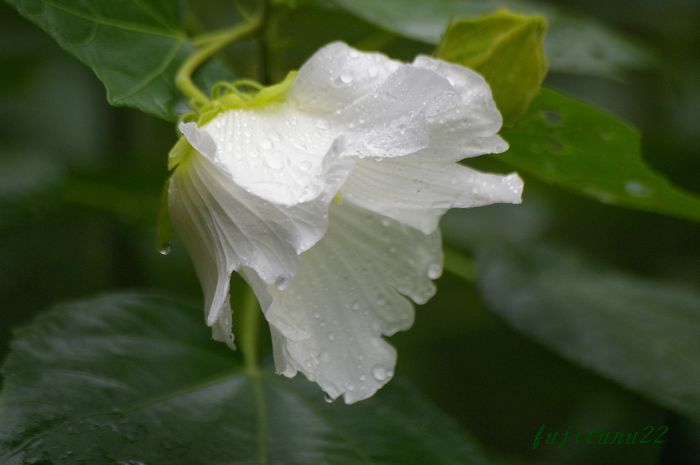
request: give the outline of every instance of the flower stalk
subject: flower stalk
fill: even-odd
[[[245,293],[241,310],[242,315],[241,318],[240,345],[246,371],[252,376],[257,375],[259,370],[257,354],[258,350],[258,337],[259,329],[260,311],[256,297],[252,290],[248,287]]]
[[[205,34],[195,39],[195,44],[200,48],[186,59],[179,68],[175,80],[176,87],[188,98],[192,107],[196,108],[206,105],[210,102],[210,98],[193,83],[192,76],[199,67],[224,47],[238,41],[254,35],[262,25],[265,12],[265,2],[262,1],[259,14],[247,21],[226,29]]]

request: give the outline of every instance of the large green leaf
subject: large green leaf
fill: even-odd
[[[517,12],[542,14],[547,17],[550,27],[545,43],[546,50],[552,71],[559,71],[607,76],[616,76],[621,69],[647,66],[651,61],[650,55],[630,40],[608,29],[591,18],[582,18],[568,14],[565,10],[532,0],[382,0],[332,0],[340,7],[372,23],[410,38],[438,45],[445,29],[450,21],[465,17],[473,17],[505,7]]]
[[[7,465],[33,463],[91,464],[180,463],[190,465],[240,464],[329,465],[376,464],[406,465],[445,464],[479,464],[485,462],[473,441],[453,422],[407,385],[396,380],[370,400],[351,406],[324,403],[318,387],[302,379],[290,380],[269,373],[252,375],[240,366],[234,353],[210,339],[199,308],[166,298],[140,295],[114,295],[58,307],[16,333],[11,352],[3,368],[4,386],[0,399],[0,462]]]
[[[666,283],[635,277],[584,262],[580,256],[565,249],[529,245],[511,248],[501,246],[484,248],[477,254],[477,268],[480,287],[489,306],[513,326],[567,358],[612,379],[660,404],[700,421],[700,295],[694,290]]]
[[[613,116],[584,103],[544,88],[539,96],[534,99],[528,113],[513,128],[504,130],[502,134],[510,144],[510,151],[498,156],[500,160],[541,179],[593,197],[602,202],[673,215],[686,219],[700,220],[700,199],[671,185],[667,180],[648,167],[641,157],[639,132]]]
[[[174,86],[174,77],[179,65],[195,49],[184,28],[184,0],[6,0],[24,16],[42,28],[66,50],[92,69],[105,86],[108,100],[113,105],[134,107],[159,117],[170,120],[176,119],[178,111],[183,112],[184,100]],[[199,78],[205,86],[218,79],[232,77],[222,65],[212,61],[201,70]]]

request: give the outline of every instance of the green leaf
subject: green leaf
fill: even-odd
[[[584,262],[581,257],[566,249],[530,245],[511,249],[503,246],[483,248],[476,258],[480,287],[489,306],[514,327],[570,360],[595,371],[662,405],[700,421],[700,293],[680,286],[635,277]]]
[[[634,42],[602,25],[593,19],[568,14],[566,10],[533,0],[387,0],[333,0],[338,6],[374,24],[413,39],[435,44],[439,43],[443,32],[450,22],[460,18],[472,18],[504,7],[522,13],[539,14],[545,16],[549,24],[549,31],[545,40],[545,46],[551,70],[618,78],[622,69],[648,67],[653,61],[649,53]]]
[[[471,438],[412,388],[396,380],[370,400],[352,406],[325,403],[317,386],[303,379],[289,380],[271,373],[251,374],[242,369],[235,354],[211,339],[198,307],[161,297],[138,295],[113,295],[58,307],[38,318],[33,324],[18,331],[3,369],[4,389],[0,395],[0,462],[7,465],[30,463],[92,464],[177,463],[192,465],[236,464],[335,465],[368,464],[479,464],[485,462]]]
[[[410,61],[418,54],[430,54],[433,48],[428,44],[411,40],[379,28],[325,2],[310,3],[306,2],[301,5],[278,6],[271,12],[266,29],[266,36],[268,47],[268,69],[273,81],[282,80],[290,70],[299,68],[316,50],[332,41],[341,40],[360,50],[380,50],[396,59]]]
[[[507,10],[500,10],[494,13],[477,18],[457,21],[448,27],[436,52],[437,57],[474,69],[488,81],[499,109],[502,114],[506,125],[512,125],[526,112],[533,98],[538,94],[547,70],[547,63],[544,53],[543,44],[547,21],[542,16],[530,16],[514,14]]]
[[[183,112],[185,100],[175,88],[174,77],[179,66],[194,50],[194,45],[184,32],[184,1],[136,0],[132,1],[118,0],[7,0],[21,14],[47,32],[63,48],[93,70],[106,88],[108,101],[114,106],[131,106],[166,120],[176,120],[178,112]],[[219,79],[230,79],[231,75],[224,67],[216,62],[210,62],[201,71],[199,77],[201,82],[208,85]]]
[[[700,199],[674,186],[647,166],[641,157],[639,132],[615,117],[589,105],[544,88],[540,95],[534,99],[528,112],[514,128],[503,130],[502,135],[510,144],[510,151],[498,156],[499,160],[541,179],[587,195],[605,203],[672,215],[700,222]]]

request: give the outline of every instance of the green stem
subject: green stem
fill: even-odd
[[[238,24],[231,28],[202,35],[194,40],[195,44],[200,48],[185,60],[178,70],[175,80],[176,87],[190,100],[192,105],[204,105],[208,103],[209,99],[206,94],[197,87],[192,80],[192,76],[196,69],[220,50],[226,46],[241,39],[249,37],[255,33],[260,27],[265,13],[265,2],[261,2],[262,6],[261,11],[256,17],[249,21]]]
[[[473,260],[460,252],[445,245],[444,250],[444,269],[462,279],[469,282],[475,281],[476,274]]]
[[[240,346],[244,361],[244,366],[250,375],[257,375],[259,370],[258,365],[257,353],[258,349],[258,338],[260,314],[261,312],[258,306],[257,298],[249,286],[243,300],[241,311],[242,312],[240,334]]]

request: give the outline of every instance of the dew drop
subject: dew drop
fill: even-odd
[[[375,65],[371,65],[368,70],[368,75],[373,78],[378,76],[379,70]]]
[[[543,111],[543,117],[546,123],[551,126],[557,126],[561,125],[563,119],[561,113],[557,111]]]
[[[378,381],[384,381],[388,379],[389,375],[386,368],[380,365],[377,365],[373,367],[372,372],[373,377]]]
[[[329,126],[327,121],[323,120],[318,120],[315,124],[315,126],[319,129],[328,129]]]
[[[386,227],[388,227],[390,224],[390,220],[386,218],[384,218],[381,220],[381,224]]]
[[[172,249],[171,244],[169,243],[167,243],[159,249],[159,253],[162,255],[166,256],[170,254]]]
[[[349,71],[343,71],[340,76],[340,80],[344,83],[346,84],[350,84],[353,80],[353,76],[351,72]]]
[[[334,333],[333,332],[329,332],[327,336],[329,341],[334,341],[336,337]]]
[[[361,382],[365,382],[367,379],[368,378],[364,375],[361,375],[359,378]]]
[[[637,181],[630,181],[625,184],[625,190],[631,195],[637,197],[645,197],[650,194],[650,190],[643,184]]]
[[[280,276],[275,279],[275,286],[276,286],[278,290],[283,290],[288,286],[290,281],[288,277]]]
[[[427,274],[430,279],[436,279],[440,277],[441,273],[441,266],[438,264],[432,264],[428,266]]]
[[[335,399],[332,397],[326,394],[325,396],[324,394],[324,401],[328,403],[333,403]]]
[[[358,301],[354,301],[351,308],[354,310],[359,310],[360,308],[360,303]]]
[[[320,317],[320,313],[316,312],[317,313],[313,313],[315,314],[313,315],[315,319],[319,319]]]

